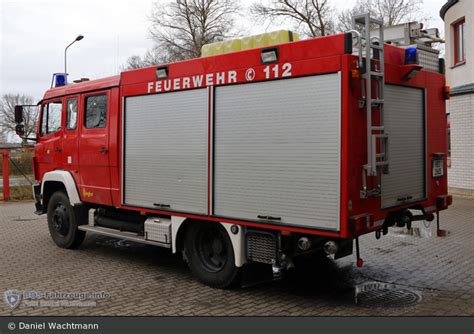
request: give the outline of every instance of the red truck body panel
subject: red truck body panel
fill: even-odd
[[[279,60],[277,64],[262,64],[260,59],[261,49],[255,49],[168,64],[168,78],[157,81],[156,66],[124,72],[118,76],[51,89],[46,92],[42,103],[62,100],[63,106],[70,97],[77,97],[79,102],[78,124],[76,132],[65,130],[41,137],[36,149],[35,167],[37,180],[41,181],[44,173],[54,169],[65,169],[70,171],[76,182],[82,201],[155,214],[175,215],[211,221],[227,222],[262,228],[341,238],[350,238],[380,229],[384,220],[391,211],[418,206],[430,213],[446,208],[437,206],[438,197],[447,196],[447,175],[436,179],[431,177],[431,162],[434,154],[442,153],[447,155],[446,114],[443,92],[445,77],[441,74],[422,70],[411,79],[402,79],[402,67],[405,63],[405,49],[385,45],[385,80],[387,84],[419,88],[424,90],[426,95],[426,176],[427,198],[420,202],[383,210],[380,198],[361,199],[360,192],[362,185],[361,169],[367,161],[367,126],[365,114],[359,107],[361,96],[361,81],[356,74],[358,57],[346,53],[344,34],[278,45]],[[212,216],[208,205],[208,215],[196,215],[126,206],[122,205],[122,121],[123,100],[127,97],[206,87],[272,80],[285,80],[285,75],[291,73],[291,78],[340,72],[342,80],[341,95],[342,102],[341,119],[340,231],[336,232],[229,219]],[[108,93],[108,106],[107,127],[103,129],[88,129],[84,128],[84,98],[103,92]],[[102,148],[109,150],[107,155],[97,153]],[[62,151],[56,152],[54,148],[62,143]],[[68,156],[72,156],[72,163],[65,160]],[[208,197],[213,188],[208,184]],[[61,129],[66,129],[64,117]],[[212,173],[208,165],[208,176]],[[212,105],[209,105],[209,119]],[[209,120],[209,135],[211,125]]]

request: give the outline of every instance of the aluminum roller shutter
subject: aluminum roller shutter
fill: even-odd
[[[425,124],[424,91],[421,89],[390,85],[385,86],[384,122],[386,130],[389,136],[389,174],[382,174],[382,207],[387,208],[421,200],[425,198]]]
[[[125,109],[124,126],[125,130],[124,147],[125,151],[124,156],[124,202],[129,205],[151,208],[156,208],[153,204],[161,204],[170,205],[170,210],[177,211],[207,214],[207,178],[208,158],[207,154],[208,138],[208,92],[206,88],[197,90],[125,98]]]
[[[215,92],[214,215],[251,220],[259,220],[258,216],[280,217],[283,224],[333,230],[340,230],[340,149],[341,81],[339,73],[317,76],[221,87],[217,87]]]

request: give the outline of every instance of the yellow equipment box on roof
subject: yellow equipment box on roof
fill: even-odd
[[[202,47],[201,52],[201,57],[213,56],[223,54],[255,48],[263,47],[297,41],[299,38],[298,34],[292,32],[287,30],[281,30],[273,32],[267,33],[236,39],[207,44]]]

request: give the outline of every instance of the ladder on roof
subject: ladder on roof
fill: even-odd
[[[365,109],[367,117],[367,164],[363,166],[362,177],[363,183],[363,187],[361,191],[361,198],[376,197],[381,196],[381,173],[388,173],[389,162],[388,153],[388,135],[385,130],[384,123],[384,84],[385,80],[384,43],[384,28],[383,21],[371,18],[369,14],[361,14],[353,17],[353,29],[356,31],[361,31],[359,45],[359,55],[362,85],[362,99],[360,102],[360,108]],[[367,177],[377,177],[377,185],[372,189],[368,189]],[[371,36],[371,30],[378,30],[378,36]],[[375,115],[378,110],[379,122],[376,122],[376,117]]]

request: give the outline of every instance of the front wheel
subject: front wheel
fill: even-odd
[[[231,241],[225,229],[219,223],[195,222],[186,230],[185,241],[185,253],[190,270],[201,282],[212,287],[219,288],[228,288],[234,286],[238,282],[240,269],[235,266],[235,260],[233,248]]]
[[[83,224],[87,221],[87,210],[82,207],[72,207],[66,194],[60,191],[54,193],[51,197],[48,204],[47,213],[48,227],[51,236],[56,245],[62,248],[71,249],[79,247],[84,240],[86,232],[78,230],[78,225]]]

